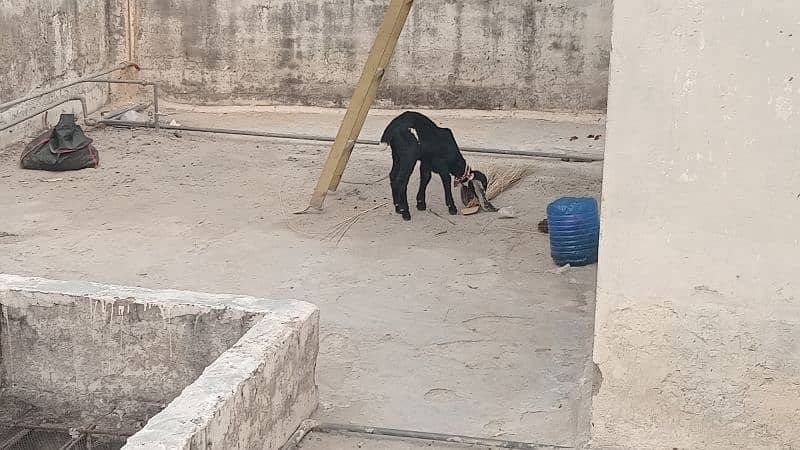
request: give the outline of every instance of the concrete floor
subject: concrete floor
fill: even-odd
[[[101,169],[59,174],[19,170],[17,147],[0,153],[0,272],[161,288],[171,288],[307,300],[321,307],[321,346],[317,376],[322,402],[315,416],[321,420],[565,445],[585,439],[589,401],[585,373],[590,356],[594,302],[595,267],[587,267],[556,273],[548,254],[548,238],[534,231],[549,202],[564,195],[599,196],[602,164],[528,160],[535,173],[493,202],[498,206],[514,206],[520,217],[500,220],[495,214],[447,217],[440,183],[430,183],[428,205],[434,213],[413,211],[413,221],[404,223],[389,207],[381,207],[359,220],[338,244],[320,239],[336,224],[356,212],[388,201],[388,180],[369,185],[389,173],[390,154],[373,147],[356,147],[339,193],[327,200],[325,214],[296,216],[290,211],[304,209],[329,146],[320,144],[182,133],[99,129],[88,130],[101,154]],[[454,131],[460,144],[520,148],[568,148],[591,153],[602,152],[603,140],[586,139],[586,135],[604,133],[604,123],[594,118],[556,122],[533,119],[530,115],[431,114]],[[171,118],[185,124],[334,135],[342,112],[275,110],[256,113],[220,109],[210,112],[171,111]],[[369,118],[363,137],[376,140],[391,116],[379,112]],[[469,155],[472,166],[479,168],[489,160]],[[521,161],[501,158],[495,164],[510,164]]]

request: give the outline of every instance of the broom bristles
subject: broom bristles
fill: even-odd
[[[532,171],[531,167],[519,164],[511,166],[501,166],[491,162],[486,168],[485,173],[489,181],[486,192],[487,199],[491,200],[503,192],[511,188],[531,173]]]

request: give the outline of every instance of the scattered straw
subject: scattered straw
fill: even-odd
[[[324,240],[335,241],[337,245],[347,233],[352,226],[360,219],[370,212],[385,206],[389,204],[386,202],[360,212],[343,220],[332,227],[332,229],[321,239]]]
[[[427,209],[428,212],[445,221],[455,226],[456,224],[455,222],[443,216],[431,209]]]
[[[383,181],[390,177],[388,176],[390,175],[386,175],[376,180],[368,182],[364,182],[350,181],[342,180],[341,182],[346,184],[363,185],[373,185]]]

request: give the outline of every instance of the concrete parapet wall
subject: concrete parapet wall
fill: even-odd
[[[317,390],[314,378],[318,348],[318,309],[311,304],[294,301],[274,301],[248,297],[101,285],[92,283],[56,281],[0,274],[1,333],[2,394],[47,409],[71,412],[65,420],[99,424],[99,429],[115,428],[120,433],[139,431],[127,443],[126,449],[224,448],[229,449],[278,448],[317,405]],[[108,416],[120,419],[117,423],[107,420]]]

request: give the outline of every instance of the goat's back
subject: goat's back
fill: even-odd
[[[430,118],[420,113],[412,111],[406,111],[394,118],[387,126],[380,141],[391,145],[392,136],[396,135],[399,130],[403,134],[407,133],[409,129],[414,129],[421,141],[426,136],[433,135],[439,128]]]

